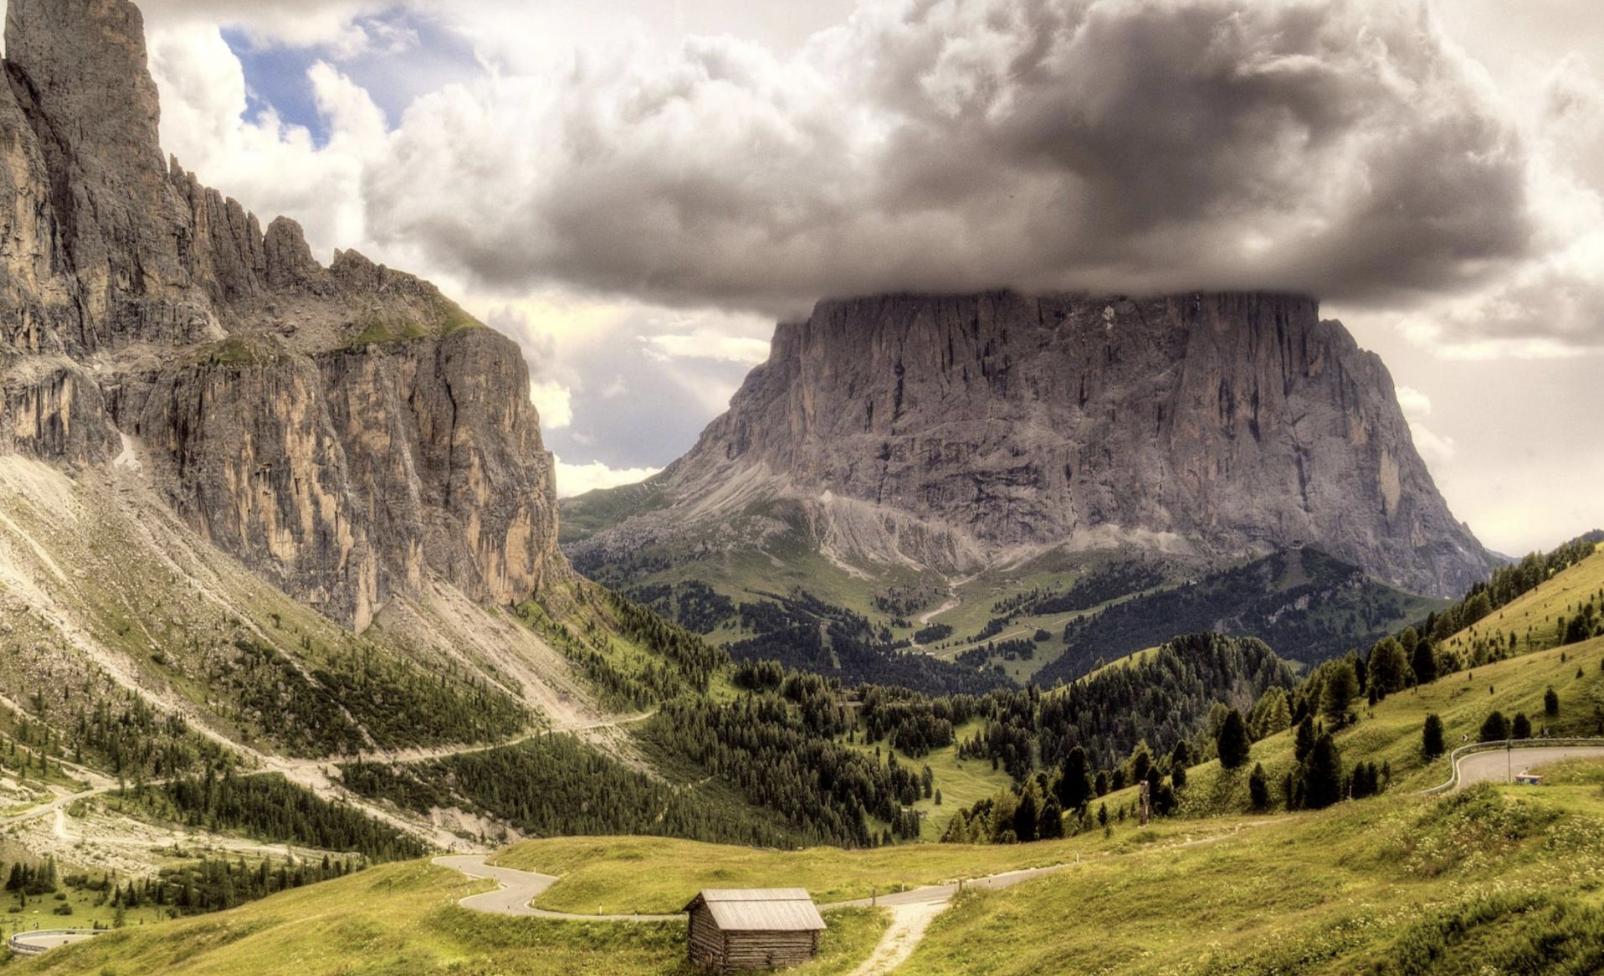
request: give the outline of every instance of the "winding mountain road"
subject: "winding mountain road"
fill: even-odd
[[[946,910],[962,890],[1001,890],[1074,868],[1082,862],[1077,862],[1008,872],[985,877],[917,888],[881,896],[820,905],[821,911],[854,907],[879,907],[891,911],[893,921],[868,958],[849,976],[887,976],[911,955],[936,917]],[[483,855],[456,855],[433,858],[434,864],[461,872],[473,879],[488,878],[498,882],[498,890],[461,898],[459,905],[474,911],[511,916],[576,921],[658,922],[686,920],[683,912],[670,915],[588,915],[553,912],[534,908],[530,903],[560,880],[553,876],[488,865]],[[1281,822],[1270,820],[1240,824],[1230,833],[1178,842],[1140,852],[1148,854],[1212,844],[1233,837],[1242,830]]]
[[[497,890],[467,897],[458,902],[466,909],[489,914],[576,921],[609,921],[642,922],[683,921],[685,916],[679,913],[667,915],[590,915],[554,912],[534,908],[530,903],[561,879],[553,876],[489,865],[484,855],[454,855],[433,858],[434,864],[456,870],[473,879],[489,878],[500,886]]]
[[[1544,764],[1568,759],[1587,758],[1604,758],[1604,746],[1555,746],[1522,748],[1514,751],[1503,749],[1474,753],[1458,759],[1456,792],[1483,782],[1507,783],[1512,781],[1512,777]]]

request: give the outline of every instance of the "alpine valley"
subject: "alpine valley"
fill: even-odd
[[[1370,644],[1483,579],[1496,561],[1449,512],[1414,446],[1384,365],[1305,297],[1257,294],[1187,295],[1147,300],[998,293],[961,297],[897,296],[821,303],[809,320],[780,325],[770,353],[691,452],[647,483],[572,499],[563,510],[563,546],[579,569],[751,658],[770,657],[860,683],[891,673],[926,690],[1031,681],[1050,686],[1185,631],[1214,630],[1263,638],[1287,658],[1313,664]]]
[[[1449,511],[1412,441],[1387,369],[1305,296],[1253,293],[892,295],[821,301],[809,319],[779,324],[770,354],[692,450],[655,479],[561,503],[521,349],[423,280],[344,249],[323,265],[294,220],[262,221],[163,154],[142,13],[129,0],[8,0],[0,104],[0,871],[6,971],[110,976],[691,974],[707,961],[687,939],[686,903],[818,902],[825,930],[806,929],[803,974],[972,973],[1598,973],[1604,963],[1604,532],[1514,561],[1489,553]],[[1541,791],[1488,781],[1515,778],[1515,745],[1531,745]],[[1498,751],[1448,756],[1472,738]]]

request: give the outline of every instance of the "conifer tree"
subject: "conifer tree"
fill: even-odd
[[[1267,776],[1262,763],[1257,763],[1249,776],[1249,792],[1253,809],[1261,811],[1268,808],[1269,802],[1269,792]]]
[[[1422,751],[1425,758],[1430,760],[1442,755],[1446,750],[1443,721],[1437,714],[1433,713],[1426,717],[1422,733]]]
[[[1250,745],[1244,720],[1240,712],[1232,708],[1222,724],[1216,742],[1221,766],[1228,770],[1238,769],[1246,763],[1250,756]]]

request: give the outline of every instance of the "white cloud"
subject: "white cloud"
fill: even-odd
[[[612,488],[637,483],[658,474],[661,468],[627,468],[615,469],[599,462],[577,465],[565,464],[559,456],[556,460],[557,489],[559,497],[574,497],[594,490]]]
[[[1411,433],[1417,450],[1430,469],[1435,472],[1454,461],[1458,452],[1457,443],[1453,438],[1439,435],[1421,422],[1411,420],[1410,425]]]
[[[383,120],[365,93],[331,69],[321,66],[310,75],[319,102],[336,126],[328,146],[317,148],[308,129],[286,124],[270,110],[253,122],[244,120],[247,102],[243,68],[215,26],[193,24],[155,30],[149,36],[150,68],[162,94],[161,136],[164,148],[204,181],[237,198],[266,221],[284,213],[301,222],[314,249],[326,262],[336,247],[362,247],[369,239],[361,188],[365,169],[384,154]]]
[[[539,415],[543,432],[571,427],[573,423],[573,391],[557,383],[550,381],[537,381],[531,383],[531,400]]]
[[[1396,390],[1397,399],[1406,419],[1412,422],[1420,421],[1430,416],[1433,408],[1431,400],[1425,393],[1408,386],[1398,386]]]
[[[648,355],[661,361],[681,359],[702,359],[754,366],[766,361],[771,345],[765,340],[739,336],[723,336],[714,334],[678,335],[638,336],[638,340],[646,349]]]

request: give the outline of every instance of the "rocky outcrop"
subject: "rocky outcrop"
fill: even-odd
[[[0,90],[0,453],[19,453],[68,466],[103,464],[122,452],[124,436],[142,445],[148,474],[191,527],[283,590],[360,630],[395,595],[417,595],[434,581],[445,581],[475,600],[504,604],[527,598],[567,568],[556,546],[555,477],[530,400],[527,369],[515,344],[479,325],[426,282],[344,250],[326,269],[313,256],[299,225],[282,217],[268,225],[162,156],[157,140],[158,99],[146,67],[141,17],[127,0],[12,0],[6,12],[7,85]]]
[[[1316,302],[1297,296],[1246,294],[1190,295],[1142,299],[994,294],[959,297],[891,296],[821,303],[809,320],[779,325],[768,362],[754,370],[726,413],[657,482],[674,505],[581,546],[595,549],[762,507],[805,521],[821,548],[848,560],[913,563],[961,572],[1042,548],[1133,546],[1228,560],[1307,543],[1357,565],[1379,579],[1420,593],[1457,594],[1486,574],[1490,558],[1465,527],[1453,519],[1414,447],[1387,369],[1338,323],[1319,320]]]

